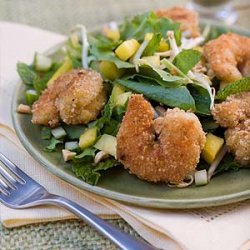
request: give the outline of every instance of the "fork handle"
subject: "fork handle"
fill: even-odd
[[[94,228],[100,233],[104,235],[108,238],[121,249],[126,250],[132,249],[141,250],[156,250],[156,248],[144,241],[137,239],[130,235],[125,233],[111,224],[95,215],[86,209],[82,207],[76,203],[63,197],[55,195],[51,195],[45,198],[46,202],[54,205],[58,205],[70,211],[74,214],[82,219],[88,224]]]

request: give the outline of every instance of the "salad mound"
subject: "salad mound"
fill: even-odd
[[[40,137],[48,143],[44,150],[48,152],[61,151],[63,159],[68,163],[75,175],[90,184],[96,185],[102,174],[106,170],[123,164],[140,178],[155,182],[160,181],[166,182],[172,187],[186,187],[195,182],[196,186],[208,184],[212,176],[226,171],[237,170],[244,166],[250,166],[249,124],[250,112],[246,107],[244,119],[237,122],[244,125],[244,137],[238,132],[236,141],[243,141],[244,161],[234,156],[237,152],[231,148],[227,141],[230,136],[227,127],[220,123],[221,118],[217,111],[227,97],[231,100],[231,95],[241,93],[245,97],[250,90],[250,78],[242,76],[239,80],[232,82],[220,82],[209,63],[210,58],[205,58],[203,54],[203,46],[206,42],[219,36],[218,32],[206,26],[201,36],[197,13],[177,7],[171,9],[140,14],[119,24],[112,22],[104,26],[101,32],[88,33],[83,25],[76,25],[66,42],[50,55],[35,53],[33,65],[18,62],[17,70],[23,83],[28,87],[25,93],[26,104],[19,105],[18,111],[24,113],[32,113],[32,123],[42,125]],[[134,100],[140,98],[138,106],[133,104],[133,116],[127,127],[129,113],[128,107],[132,106]],[[245,98],[246,106],[250,107],[249,98]],[[145,118],[150,109],[150,120]],[[148,109],[143,109],[139,106],[148,105]],[[148,124],[143,123],[144,117]],[[139,147],[139,140],[143,147]]]

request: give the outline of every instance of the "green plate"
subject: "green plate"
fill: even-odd
[[[158,208],[169,208],[178,209],[195,208],[221,205],[239,201],[250,198],[250,169],[243,169],[237,172],[230,172],[217,176],[211,180],[210,184],[205,186],[199,187],[192,186],[184,189],[170,188],[165,184],[154,184],[143,181],[130,174],[121,167],[114,169],[107,170],[100,180],[97,186],[92,186],[77,178],[71,171],[69,165],[62,160],[62,155],[58,152],[48,153],[43,151],[44,142],[40,138],[40,127],[32,124],[30,115],[24,115],[16,112],[16,108],[20,103],[24,103],[24,96],[25,86],[19,83],[14,94],[12,104],[12,113],[13,123],[17,134],[23,145],[31,155],[37,161],[54,174],[60,178],[80,188],[97,194],[106,197],[128,203],[142,206]],[[225,32],[228,28],[224,26],[209,22],[215,29],[221,33]],[[241,34],[250,36],[249,32],[230,26],[230,30]],[[203,21],[202,25],[207,24],[209,21]]]

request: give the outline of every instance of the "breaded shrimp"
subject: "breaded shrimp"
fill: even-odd
[[[209,64],[209,65],[214,72],[217,78],[225,82],[231,82],[239,79],[243,77],[250,76],[250,38],[242,36],[232,33],[222,35],[216,39],[209,41],[204,47],[204,55]]]
[[[215,120],[223,127],[228,128],[225,133],[226,144],[230,152],[232,152],[235,156],[235,160],[241,164],[246,166],[249,165],[250,167],[250,92],[247,92],[239,94],[230,96],[223,102],[219,104],[216,104],[212,113]]]
[[[142,95],[132,95],[129,101],[127,111],[124,117],[117,136],[117,159],[123,164],[125,168],[142,179],[153,182],[159,182],[159,181],[179,183],[184,180],[187,175],[194,171],[199,160],[201,151],[205,143],[205,134],[197,117],[192,113],[186,112],[177,108],[169,109],[166,113],[164,117],[160,117],[154,120],[154,111],[150,103],[144,99]]]
[[[169,8],[165,9],[160,9],[156,11],[156,15],[160,17],[163,17],[173,19],[171,20],[179,22],[181,23],[181,27],[180,27],[182,31],[186,31],[189,32],[190,37],[195,37],[200,36],[199,25],[198,17],[198,13],[191,10],[187,9],[183,7],[176,6],[176,7]]]
[[[59,125],[61,121],[62,121],[68,124],[84,124],[95,119],[104,105],[106,100],[106,94],[103,87],[102,79],[99,73],[92,70],[73,70],[60,76],[55,82],[44,91],[37,101],[33,104],[32,109],[33,116],[31,121],[35,124],[47,125],[51,127],[55,127]]]

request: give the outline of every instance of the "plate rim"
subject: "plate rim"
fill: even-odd
[[[20,141],[24,147],[33,158],[54,175],[65,181],[70,184],[86,191],[94,193],[103,197],[129,204],[145,207],[157,208],[180,209],[198,208],[216,206],[229,204],[241,201],[250,198],[250,189],[235,193],[219,196],[202,198],[190,199],[169,199],[149,198],[131,195],[123,194],[119,192],[108,190],[104,188],[96,186],[91,185],[78,178],[67,173],[62,169],[57,168],[49,161],[41,155],[40,151],[33,148],[31,143],[22,130],[17,118],[18,114],[16,111],[16,109],[18,102],[18,97],[19,91],[23,86],[18,82],[15,87],[12,95],[11,104],[11,115],[13,126],[18,137]],[[218,23],[212,20],[201,19],[200,23],[207,24],[211,24],[212,26],[229,28],[231,30],[250,35],[250,31],[236,26],[229,27],[221,23]],[[57,48],[63,43],[59,43],[47,49],[47,52]]]

